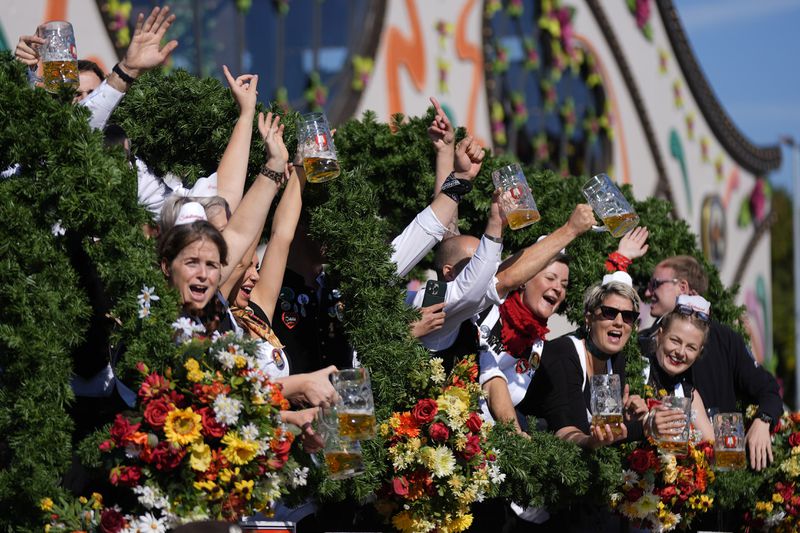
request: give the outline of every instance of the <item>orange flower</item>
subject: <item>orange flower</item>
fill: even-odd
[[[702,469],[698,469],[695,479],[695,483],[698,490],[701,493],[706,491],[708,475],[706,471]]]
[[[143,446],[148,443],[148,437],[147,433],[137,431],[126,437],[126,441],[135,444]]]
[[[390,425],[395,429],[395,434],[399,437],[406,437],[413,438],[419,436],[419,428],[410,412],[404,412],[400,413],[394,413],[390,422]]]

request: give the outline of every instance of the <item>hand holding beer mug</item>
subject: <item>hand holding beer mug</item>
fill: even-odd
[[[714,415],[713,422],[715,441],[714,445],[715,455],[715,467],[720,470],[737,470],[746,468],[745,443],[743,421],[741,413],[719,413]]]
[[[301,117],[298,121],[297,129],[298,151],[302,157],[307,181],[313,183],[319,183],[331,180],[340,175],[340,170],[332,134],[326,116],[322,113],[309,113]]]
[[[616,374],[600,374],[591,376],[590,403],[590,409],[592,413],[592,425],[604,429],[606,425],[609,425],[615,438],[620,437],[622,433],[623,416],[622,412],[623,406],[621,391],[620,376]]]
[[[500,207],[512,230],[524,228],[540,220],[540,215],[525,176],[519,164],[513,164],[500,168],[492,173],[492,179],[499,196]]]
[[[606,174],[598,174],[584,184],[582,192],[595,212],[604,221],[604,226],[599,226],[592,228],[596,231],[608,231],[615,237],[621,237],[638,225],[640,219],[620,190]]]
[[[660,451],[680,455],[688,454],[688,447],[690,427],[691,405],[691,398],[668,396],[662,400],[662,405],[657,407],[654,416],[654,424],[657,428],[656,435],[657,445]]]
[[[321,435],[324,442],[324,459],[330,473],[330,478],[336,480],[346,479],[364,472],[363,457],[360,442],[341,435],[340,418],[341,414],[337,407],[326,407],[321,409],[317,423],[317,432]]]
[[[40,45],[39,50],[43,65],[43,74],[44,88],[51,92],[57,92],[61,86],[65,86],[77,89],[79,85],[79,76],[77,62],[77,52],[73,29],[70,23],[62,21],[52,21],[40,26],[37,31],[38,36],[45,40],[45,44]]]
[[[376,421],[374,411],[374,403],[369,374],[366,368],[355,368],[351,369],[344,369],[330,375],[331,381],[339,397],[337,405],[339,434],[343,438],[354,440],[372,439],[376,434]]]

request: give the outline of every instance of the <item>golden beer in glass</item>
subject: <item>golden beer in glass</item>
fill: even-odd
[[[630,204],[619,189],[606,174],[599,174],[589,179],[584,185],[581,191],[599,218],[604,221],[604,226],[594,227],[597,231],[607,230],[615,237],[620,237],[637,226],[640,219]]]
[[[720,470],[734,470],[746,468],[746,460],[744,444],[744,427],[742,413],[735,412],[733,413],[719,413],[714,415],[713,420],[715,439],[714,445],[715,455],[715,467]]]
[[[376,419],[374,413],[366,412],[340,411],[338,415],[339,429],[340,436],[355,440],[369,439],[375,436]]]
[[[298,121],[297,127],[298,151],[303,159],[303,165],[307,181],[313,183],[320,183],[331,180],[340,175],[340,168],[333,139],[327,117],[322,113],[309,113],[301,117]]]
[[[352,369],[343,369],[330,375],[331,382],[339,397],[336,407],[338,418],[339,435],[344,439],[361,440],[373,438],[376,434],[376,423],[374,411],[374,402],[369,373],[366,368],[354,368]]]
[[[540,215],[526,178],[519,164],[513,164],[500,168],[492,173],[492,178],[496,189],[499,193],[499,206],[507,220],[509,228],[516,230],[526,227],[540,220]]]
[[[330,474],[330,478],[335,480],[346,479],[364,471],[363,457],[360,448],[358,451],[354,450],[325,450],[324,455],[326,464]]]
[[[657,446],[660,451],[677,455],[686,455],[688,451],[689,436],[691,424],[691,398],[671,396],[667,396],[662,401],[662,406],[672,410],[682,412],[686,420],[677,435],[659,435],[657,438]]]
[[[77,53],[73,29],[70,23],[62,21],[52,21],[41,25],[37,31],[38,36],[46,40],[39,48],[43,66],[43,78],[44,88],[49,91],[54,92],[65,86],[77,89],[79,85],[79,76],[77,62]]]
[[[622,430],[623,418],[622,414],[592,414],[592,426],[598,426],[604,429],[606,424],[610,425],[612,433],[616,438],[622,435]]]

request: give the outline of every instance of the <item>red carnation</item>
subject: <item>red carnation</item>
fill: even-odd
[[[168,392],[170,385],[169,381],[164,377],[156,373],[152,373],[145,378],[138,392],[138,396],[145,402],[156,398]]]
[[[467,442],[464,449],[462,453],[463,457],[468,461],[474,457],[481,452],[480,441],[480,437],[477,435],[471,435],[467,438]]]
[[[435,400],[427,398],[419,400],[412,411],[412,416],[418,424],[423,424],[432,422],[439,409]]]
[[[118,446],[123,446],[126,438],[139,430],[140,424],[131,424],[129,420],[121,414],[117,414],[113,423],[110,429],[110,434],[114,442]]]
[[[100,529],[102,533],[116,533],[122,530],[127,524],[125,518],[120,512],[113,508],[106,508],[101,512]]]
[[[677,491],[674,485],[670,485],[661,489],[659,494],[662,500],[665,504],[669,502],[673,497],[677,495]]]
[[[795,447],[800,445],[800,432],[795,432],[790,435],[788,441],[791,447]]]
[[[208,436],[214,438],[220,438],[225,434],[226,426],[217,421],[211,408],[207,407],[200,408],[196,412],[200,414],[202,418],[203,433]]]
[[[438,422],[431,425],[429,429],[429,434],[432,440],[439,442],[445,442],[449,437],[449,430],[445,424]]]
[[[144,419],[150,426],[156,429],[162,429],[168,414],[174,407],[167,399],[162,397],[149,402],[146,406],[144,412]]]
[[[121,467],[116,467],[111,470],[109,477],[111,484],[116,486],[119,485],[130,487],[138,486],[141,475],[141,469],[136,466],[119,466]]]
[[[638,473],[641,474],[653,467],[657,466],[657,459],[651,450],[645,450],[640,448],[633,451],[628,458],[631,468]]]
[[[467,428],[473,433],[478,433],[482,425],[482,420],[480,416],[476,412],[472,412],[466,422]]]
[[[112,449],[114,445],[113,441],[109,440],[106,440],[99,445],[99,449],[103,452],[108,452]]]
[[[156,469],[164,472],[173,470],[179,466],[186,454],[186,450],[178,446],[174,446],[170,443],[166,441],[162,441],[157,444],[155,448],[151,450],[143,450],[140,458],[144,461],[153,464]]]
[[[407,496],[409,491],[409,484],[407,479],[403,476],[393,478],[392,483],[392,487],[395,494],[399,496]]]

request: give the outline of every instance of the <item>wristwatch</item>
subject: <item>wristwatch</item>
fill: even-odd
[[[772,416],[766,413],[762,412],[757,415],[757,418],[766,423],[771,427],[774,420]]]

